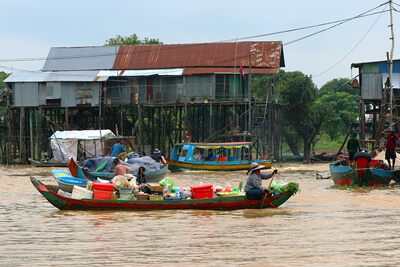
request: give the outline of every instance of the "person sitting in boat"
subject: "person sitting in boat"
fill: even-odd
[[[349,161],[350,159],[351,164],[353,164],[353,160],[355,153],[361,151],[360,144],[360,143],[357,137],[357,132],[354,131],[352,134],[351,138],[348,140],[347,144],[347,148],[349,156]]]
[[[196,161],[204,161],[205,159],[204,154],[204,150],[203,149],[199,149],[199,154],[198,154],[196,159],[198,160]]]
[[[111,148],[112,153],[112,157],[118,157],[120,154],[121,153],[125,152],[125,157],[126,155],[126,143],[123,138],[118,141],[118,143],[114,144]],[[122,154],[120,158],[123,157]]]
[[[263,199],[263,195],[269,194],[268,193],[268,189],[262,186],[262,180],[266,180],[272,178],[275,173],[276,175],[278,170],[276,169],[271,173],[267,174],[261,173],[261,169],[262,169],[266,168],[264,166],[260,166],[257,162],[252,162],[249,170],[247,174],[251,173],[250,174],[247,180],[244,190],[246,193],[247,198],[250,200],[259,200]]]
[[[161,151],[159,149],[155,149],[153,152],[153,155],[150,157],[154,160],[159,163],[166,164],[166,160],[164,158],[161,154]]]
[[[147,183],[145,177],[146,177],[145,172],[146,171],[145,167],[141,167],[143,166],[139,167],[136,180],[137,184],[139,185]]]
[[[117,158],[115,158],[113,162],[115,166],[114,169],[114,176],[129,174],[131,171],[131,169],[129,167],[122,164],[121,164],[119,159]]]
[[[396,141],[400,139],[399,138],[394,132],[394,127],[392,127],[391,126],[390,131],[387,137],[386,147],[385,158],[388,162],[389,166],[389,168],[394,169],[395,165],[396,157]],[[392,159],[392,163],[391,165],[391,161]]]
[[[210,161],[215,161],[216,160],[216,156],[213,151],[213,149],[209,149],[209,152],[207,160]]]

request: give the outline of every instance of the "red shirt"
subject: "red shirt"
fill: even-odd
[[[400,139],[399,138],[396,134],[392,133],[389,133],[388,137],[387,135],[386,149],[389,150],[395,150],[396,146],[396,141]]]

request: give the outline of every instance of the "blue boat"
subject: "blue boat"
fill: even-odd
[[[248,170],[252,162],[256,162],[258,163],[266,168],[271,168],[273,163],[269,160],[261,159],[253,159],[251,152],[252,142],[230,142],[228,143],[185,143],[175,144],[172,153],[171,158],[165,158],[168,164],[168,168],[172,171],[186,170],[229,171]],[[216,157],[216,161],[210,161],[206,160],[202,161],[197,160],[196,157],[200,150],[208,151],[212,149],[215,151]]]

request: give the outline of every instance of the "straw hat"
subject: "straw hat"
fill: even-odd
[[[152,152],[155,154],[160,153],[160,150],[158,149],[156,149]]]
[[[257,162],[253,162],[252,161],[251,166],[247,173],[248,175],[251,171],[252,172],[256,170],[263,169],[266,167],[264,166],[260,166]]]

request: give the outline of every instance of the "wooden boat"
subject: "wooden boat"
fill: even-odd
[[[168,166],[166,165],[161,169],[153,171],[146,171],[146,181],[149,182],[156,182],[160,181],[165,177],[168,170]],[[110,180],[114,177],[113,173],[92,172],[80,167],[82,169],[82,173],[85,178],[89,180],[95,180],[98,178],[106,180]],[[136,172],[131,174],[136,177],[137,176]]]
[[[86,178],[82,177],[75,177],[70,174],[67,170],[52,170],[54,179],[55,179],[61,189],[66,192],[70,192],[71,193],[73,188],[76,184],[76,186],[86,187],[88,181]]]
[[[38,167],[66,167],[68,166],[68,162],[58,162],[51,159],[52,160],[41,160],[39,161],[29,158],[28,159],[33,166]]]
[[[67,192],[72,192],[73,186],[75,185],[83,187],[86,187],[88,181],[94,181],[98,178],[104,180],[110,180],[114,177],[112,173],[102,173],[90,172],[81,167],[72,160],[69,166],[70,173],[66,170],[52,170],[54,178],[62,189]],[[162,169],[150,172],[146,172],[146,181],[149,183],[161,181],[165,176],[165,175],[168,170],[168,166],[166,166]]]
[[[339,157],[338,156],[333,154],[321,153],[322,154],[314,155],[310,159],[316,162],[331,162],[337,160],[338,160]]]
[[[349,166],[351,165],[349,161],[345,159],[338,160],[330,164],[330,170],[331,176],[335,185],[342,186],[350,185],[367,186],[388,186],[392,179],[398,182],[399,171],[390,170],[387,166],[382,160],[373,159],[372,156],[364,152],[360,152],[355,154],[354,158],[354,162],[353,166]]]
[[[109,200],[87,199],[73,199],[61,196],[52,190],[35,177],[30,177],[31,181],[35,188],[54,206],[61,210],[105,210],[109,209],[116,210],[155,210],[178,209],[220,210],[256,209],[273,208],[277,208],[287,201],[293,194],[287,192],[274,196],[268,197],[264,200],[247,200],[246,196],[228,196],[212,198],[176,200],[135,200],[131,201],[127,200]]]
[[[95,180],[98,178],[105,180],[110,180],[114,177],[114,173],[104,172],[90,172],[87,170],[78,165],[72,158],[68,166],[71,176],[79,178],[85,178],[89,180]],[[149,182],[156,182],[160,181],[165,177],[168,170],[168,165],[167,165],[162,168],[158,170],[150,171],[146,171],[146,181]],[[131,173],[132,175],[136,177],[138,173]]]
[[[252,142],[233,142],[229,143],[185,143],[175,144],[172,153],[171,158],[166,158],[170,171],[177,171],[185,169],[190,170],[222,171],[227,171],[248,170],[252,162],[257,162],[267,168],[271,168],[272,164],[270,160],[252,159],[251,152]],[[216,153],[217,156],[216,161],[197,161],[196,156],[200,149],[206,150],[213,149]],[[250,154],[250,157],[246,156]]]
[[[279,160],[283,162],[287,162],[302,161],[304,160],[304,156],[302,155],[283,155],[279,157]]]

